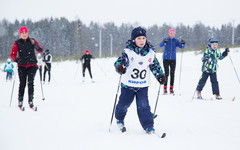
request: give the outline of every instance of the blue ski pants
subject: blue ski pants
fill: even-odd
[[[148,98],[148,87],[140,88],[141,89],[134,91],[136,90],[132,89],[123,87],[121,89],[121,94],[119,98],[118,105],[117,103],[115,114],[115,118],[118,120],[124,120],[126,115],[127,111],[134,99],[134,97],[136,97],[137,111],[140,123],[144,130],[150,127],[153,127],[154,121],[153,122],[153,117],[150,109]]]
[[[210,80],[212,85],[212,93],[215,94],[220,94],[219,91],[219,85],[217,80],[217,76],[216,72],[212,73],[203,72],[202,75],[201,79],[199,81],[197,88],[198,91],[202,91],[203,87],[204,87],[209,76],[210,76]]]

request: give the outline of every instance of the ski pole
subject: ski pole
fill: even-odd
[[[115,98],[115,100],[112,113],[110,124],[109,131],[110,132],[112,124],[114,114],[116,106],[117,99],[120,85],[121,83],[121,79],[122,75],[120,75],[118,86]]]
[[[40,80],[41,87],[42,97],[43,102],[45,100],[43,90],[41,77],[40,67],[38,66],[39,70]]]
[[[182,88],[180,88],[181,84],[181,79],[182,65],[182,60],[183,54],[183,50],[182,48],[181,56],[180,69],[179,82],[179,95],[181,95],[180,89]]]
[[[74,80],[76,79],[76,76],[80,65],[78,65],[75,73]]]
[[[14,78],[13,82],[11,95],[10,102],[10,108],[11,106],[12,100],[14,88],[15,84],[16,76],[17,65],[16,68],[16,69],[14,73]]]
[[[193,102],[193,99],[197,90],[198,84],[197,86],[192,97],[191,102]],[[203,72],[202,73],[198,81],[202,78]]]
[[[240,84],[240,80],[236,70],[232,60],[229,54],[229,57],[230,59],[234,70],[239,82],[239,86]]]
[[[161,84],[159,84],[159,87],[156,101],[154,110],[153,117],[155,119],[157,117],[156,112],[158,101],[160,93]]]

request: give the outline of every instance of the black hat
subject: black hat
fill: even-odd
[[[46,48],[45,53],[49,53],[49,50],[47,49]]]
[[[131,33],[131,40],[136,40],[134,39],[140,36],[144,36],[147,37],[146,34],[146,30],[143,28],[139,26],[139,27],[134,28]]]

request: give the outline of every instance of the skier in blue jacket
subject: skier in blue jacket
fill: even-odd
[[[145,131],[150,134],[155,132],[154,125],[153,116],[150,109],[148,98],[148,87],[150,84],[150,72],[152,72],[155,77],[159,82],[160,84],[164,84],[165,80],[165,77],[161,67],[155,55],[155,51],[152,45],[147,41],[146,34],[146,30],[141,27],[137,27],[132,30],[131,35],[131,39],[126,43],[126,47],[121,55],[114,64],[117,72],[122,75],[121,80],[121,94],[118,103],[116,107],[115,116],[117,120],[117,124],[124,133],[125,130],[124,121],[127,111],[134,99],[136,96],[137,111],[140,123]]]
[[[163,39],[164,40],[160,43],[160,47],[161,47],[165,46],[163,56],[163,62],[164,70],[166,78],[166,81],[164,85],[164,94],[167,94],[167,87],[169,72],[169,67],[170,69],[170,94],[174,94],[173,87],[174,89],[174,78],[175,74],[176,60],[176,48],[178,47],[182,49],[186,48],[185,47],[185,41],[183,40],[181,40],[181,42],[177,39],[175,37],[175,31],[174,29],[170,29],[168,33],[169,36],[168,37]]]

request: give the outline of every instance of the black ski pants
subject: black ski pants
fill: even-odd
[[[166,81],[164,85],[165,86],[167,86],[169,73],[169,68],[170,70],[170,86],[173,86],[174,84],[175,71],[176,65],[176,60],[170,60],[164,59],[163,62],[165,75],[166,77]]]
[[[49,75],[48,82],[50,82],[51,76],[51,63],[46,63],[45,67],[44,68],[44,74],[43,81],[45,81],[46,73],[47,71],[48,73],[48,77]]]
[[[18,66],[18,74],[20,83],[19,86],[18,100],[20,101],[24,101],[23,100],[25,89],[27,83],[28,85],[28,102],[33,101],[34,91],[34,80],[37,69],[37,66],[28,67],[24,67]]]
[[[92,79],[91,67],[90,64],[85,64],[84,62],[83,67],[83,77],[85,77],[85,73],[86,67],[88,69],[91,79]]]

